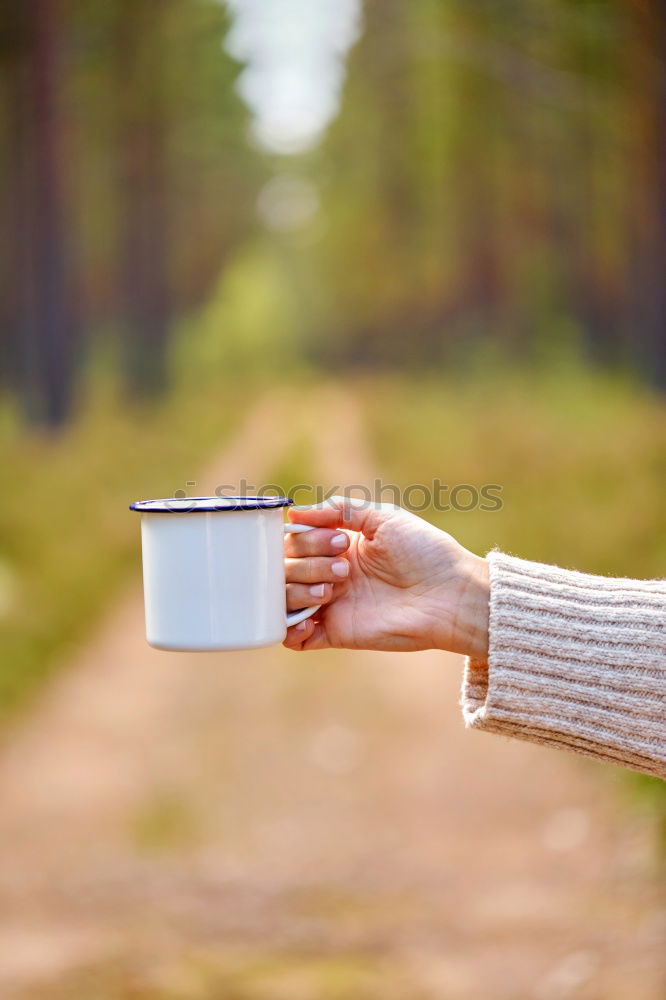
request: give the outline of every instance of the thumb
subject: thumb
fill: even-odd
[[[378,527],[399,509],[390,504],[377,503],[364,498],[340,496],[332,496],[320,503],[310,506],[295,506],[289,508],[288,517],[291,522],[334,529],[343,528],[363,533],[367,538],[372,538]]]

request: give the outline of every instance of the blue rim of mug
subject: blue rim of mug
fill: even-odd
[[[271,509],[285,507],[292,505],[294,501],[290,498],[285,496],[271,496],[263,497],[257,496],[235,497],[227,496],[215,497],[188,497],[138,501],[131,504],[128,509],[142,513],[195,513],[233,511]]]

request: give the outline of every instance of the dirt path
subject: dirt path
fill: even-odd
[[[153,652],[144,644],[140,594],[135,588],[112,610],[99,632],[13,736],[0,762],[0,913],[0,997],[12,1000],[335,1000],[548,1000],[660,1000],[666,993],[664,960],[665,904],[654,874],[647,828],[617,815],[607,770],[551,751],[463,732],[457,707],[459,659],[439,654],[398,655],[330,652],[298,657],[282,649],[239,654],[177,655]],[[266,400],[201,484],[202,493],[220,482],[267,476],[278,457],[277,437],[301,441],[303,413],[333,414],[316,439],[317,476],[323,482],[369,481],[380,473],[368,449],[358,408],[349,393],[332,386],[297,412],[281,399]]]

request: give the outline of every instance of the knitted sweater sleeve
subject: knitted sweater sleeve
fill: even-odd
[[[576,751],[666,779],[666,581],[642,581],[594,576],[518,559],[496,551],[490,553],[490,609],[488,662],[466,660],[461,705],[467,726]]]

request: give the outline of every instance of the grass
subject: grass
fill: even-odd
[[[177,789],[160,790],[142,804],[134,819],[130,835],[135,846],[143,853],[152,855],[170,853],[190,849],[198,843],[202,832],[202,822],[186,795]]]
[[[0,496],[0,722],[6,720],[42,684],[60,657],[87,632],[119,585],[139,563],[139,521],[127,510],[131,500],[158,495],[171,495],[195,477],[204,458],[223,444],[236,425],[233,415],[242,397],[242,385],[209,385],[206,392],[195,392],[191,386],[177,387],[167,399],[152,405],[121,402],[108,379],[96,378],[74,422],[57,436],[18,428],[6,406],[0,417],[0,459],[7,472],[6,487]],[[227,404],[221,417],[220,398]]]
[[[666,478],[666,406],[663,400],[626,381],[574,370],[566,378],[515,373],[504,377],[477,376],[472,380],[447,379],[385,380],[366,387],[359,397],[364,398],[382,478],[402,486],[431,483],[435,476],[445,485],[468,484],[479,490],[485,483],[501,486],[501,511],[428,509],[422,513],[476,552],[495,546],[533,560],[550,561],[589,572],[641,577],[660,577],[666,562],[666,506],[663,495]],[[467,490],[457,495],[458,506],[468,506],[472,495]]]
[[[433,996],[411,983],[404,969],[383,956],[370,953],[348,952],[324,954],[266,950],[259,954],[226,954],[222,947],[212,952],[194,952],[180,956],[176,954],[166,968],[147,971],[125,968],[117,962],[113,968],[99,967],[63,980],[56,986],[33,990],[29,1000],[111,1000],[424,1000]]]

